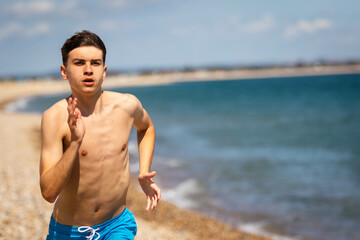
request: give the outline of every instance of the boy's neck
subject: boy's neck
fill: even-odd
[[[78,99],[78,104],[77,106],[81,112],[82,116],[86,117],[93,114],[100,114],[103,109],[102,95],[103,91],[100,91],[95,94],[90,95],[78,94],[76,92],[72,92],[72,97]]]

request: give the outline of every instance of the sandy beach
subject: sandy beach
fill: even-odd
[[[5,81],[0,83],[0,134],[1,138],[0,151],[1,166],[0,171],[0,178],[2,183],[0,189],[1,208],[0,221],[2,228],[0,239],[45,239],[53,205],[48,203],[40,195],[38,169],[40,150],[40,128],[41,116],[37,114],[13,113],[5,111],[6,104],[22,97],[70,92],[67,81],[62,80],[42,79],[19,82]],[[138,225],[138,234],[136,239],[251,239],[261,240],[269,238],[246,233],[208,217],[179,208],[172,204],[162,200],[157,209],[150,213],[145,211],[145,196],[139,191],[137,182],[133,180],[131,184],[127,199],[128,207],[134,214]],[[104,88],[161,84],[168,84],[183,81],[203,81],[225,79],[243,79],[254,78],[328,74],[360,73],[360,65],[349,65],[351,66],[293,68],[277,69],[219,71],[209,72],[201,71],[186,73],[156,74],[140,76],[134,75],[112,76],[107,78],[104,83]]]

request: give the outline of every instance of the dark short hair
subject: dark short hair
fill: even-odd
[[[93,46],[99,48],[103,53],[103,63],[105,64],[106,53],[106,49],[105,45],[98,35],[89,31],[85,30],[84,30],[80,32],[76,32],[73,36],[66,40],[64,44],[61,49],[63,65],[67,66],[67,63],[69,52],[78,47],[87,46]]]

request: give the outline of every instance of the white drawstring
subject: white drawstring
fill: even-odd
[[[96,234],[98,235],[96,239],[94,239],[95,240],[99,239],[100,235],[100,234],[95,231],[98,231],[99,229],[100,228],[94,229],[88,226],[80,226],[82,227],[78,227],[78,231],[81,232],[85,232],[90,231],[90,235],[86,237],[89,240],[94,240],[93,239],[95,235]]]

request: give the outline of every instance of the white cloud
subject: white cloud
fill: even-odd
[[[59,10],[64,11],[62,12],[66,11],[65,12],[71,11],[77,8],[78,6],[79,8],[79,2],[78,2],[74,0],[70,1],[67,1],[62,3],[61,6],[56,6],[56,9]],[[71,13],[74,14],[76,13]]]
[[[14,23],[10,23],[4,27],[5,28],[0,29],[0,41],[11,36],[12,35],[17,33],[21,31],[22,30],[22,26],[20,24],[13,22]]]
[[[118,29],[118,26],[116,20],[103,20],[98,23],[98,28],[104,31],[114,31]]]
[[[239,16],[235,15],[231,15],[227,17],[226,22],[232,30],[233,31],[235,31],[239,33],[262,33],[268,31],[274,27],[276,23],[276,21],[274,17],[270,14],[266,14],[261,17],[252,21],[246,21],[242,20]]]
[[[227,22],[229,24],[239,24],[240,21],[239,16],[235,15],[230,15],[229,17],[228,15]]]
[[[48,13],[54,10],[56,8],[55,7],[53,3],[48,1],[32,1],[30,2],[16,2],[11,4],[6,7],[7,12],[11,14],[15,14],[23,16],[35,15]]]
[[[273,17],[270,15],[264,15],[261,19],[248,23],[243,26],[243,30],[246,32],[257,33],[266,31],[270,29],[274,26],[275,21]]]
[[[146,6],[146,5],[159,4],[157,3],[168,1],[166,0],[135,0],[137,1],[131,0],[107,0],[109,1],[104,1],[100,3],[103,7],[104,6],[109,9],[114,10],[123,9],[131,7]]]
[[[39,23],[32,26],[25,31],[26,36],[29,37],[34,37],[48,33],[51,29],[50,24],[46,23]]]
[[[109,0],[111,1],[106,1],[104,4],[108,7],[110,7],[112,9],[120,9],[125,7],[129,5],[131,3],[127,0]]]
[[[170,29],[170,33],[172,36],[186,38],[194,38],[200,36],[203,38],[214,39],[228,39],[225,41],[232,39],[239,39],[239,36],[244,36],[244,34],[257,34],[267,32],[275,27],[276,21],[274,17],[269,14],[265,14],[257,19],[250,21],[244,21],[237,15],[230,15],[215,24],[203,23],[201,24],[197,23],[193,23],[186,25],[179,26],[175,26]]]
[[[295,24],[287,27],[285,31],[284,35],[286,38],[290,38],[294,37],[303,33],[312,34],[324,29],[327,29],[332,27],[332,22],[330,21],[331,20],[319,18],[321,19],[316,19],[312,21],[300,20]]]
[[[9,38],[15,35],[19,35],[23,37],[30,38],[31,38],[47,33],[51,30],[50,24],[44,22],[35,24],[28,27],[18,23],[14,22],[12,22],[0,29],[0,41],[5,40],[3,39]]]

